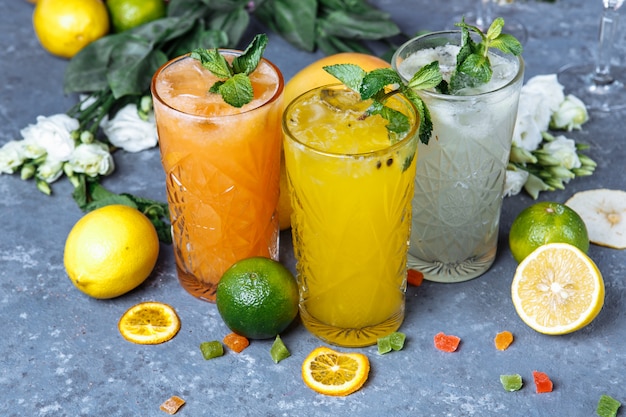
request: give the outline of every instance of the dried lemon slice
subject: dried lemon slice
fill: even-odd
[[[626,249],[626,191],[605,189],[595,189],[593,190],[582,191],[573,195],[565,204],[577,212],[586,224],[590,241],[598,245],[604,246],[617,249]]]
[[[158,302],[142,302],[130,308],[123,314],[118,323],[118,328],[122,336],[128,341],[139,344],[158,344],[168,341],[176,335],[180,328],[180,321],[174,309],[170,306],[166,304]]]
[[[602,276],[596,265],[584,252],[572,245],[564,243],[551,243],[539,247],[525,258],[518,266],[511,286],[512,300],[519,317],[529,326],[540,333],[555,335],[564,334],[581,329],[592,321],[599,313],[604,303],[605,288]]]
[[[335,396],[346,396],[356,391],[362,387],[368,377],[370,367],[368,357],[359,353],[344,353],[338,352],[326,347],[318,347],[310,353],[304,361],[302,367],[302,377],[307,386],[317,392],[328,395]]]

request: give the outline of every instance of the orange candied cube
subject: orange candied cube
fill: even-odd
[[[511,332],[507,331],[502,331],[497,334],[494,339],[495,346],[497,349],[502,351],[507,349],[513,341],[513,336]]]
[[[459,337],[452,335],[447,335],[441,332],[434,336],[434,344],[436,348],[442,351],[447,352],[455,352],[459,345],[461,340]]]
[[[415,286],[419,286],[423,283],[424,276],[422,272],[411,269],[407,269],[407,281],[409,285]]]
[[[179,409],[185,404],[185,400],[177,396],[173,396],[160,405],[160,409],[168,414],[173,415],[178,412]]]
[[[230,333],[224,337],[223,342],[226,346],[235,352],[239,353],[249,346],[249,341],[246,337],[239,335],[235,333]]]
[[[553,388],[553,384],[547,374],[542,372],[537,371],[533,371],[533,377],[536,388],[536,393],[543,393],[552,392]]]

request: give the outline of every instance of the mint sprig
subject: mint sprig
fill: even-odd
[[[231,106],[239,108],[252,101],[254,94],[251,82],[249,76],[256,68],[261,59],[268,42],[267,34],[258,34],[252,41],[243,53],[235,58],[231,64],[219,52],[218,48],[210,49],[197,48],[192,51],[190,55],[193,59],[200,61],[203,67],[208,70],[219,79],[208,91],[215,94],[220,94],[225,102]]]
[[[523,48],[520,42],[513,36],[502,32],[505,23],[503,18],[497,17],[492,23],[485,34],[478,27],[466,24],[464,20],[454,25],[461,28],[462,36],[461,48],[457,56],[456,70],[452,75],[448,86],[445,82],[437,88],[444,94],[454,94],[464,88],[475,87],[490,81],[493,73],[488,54],[491,48],[497,49],[503,52],[517,56],[522,53]],[[472,39],[470,31],[479,35],[482,40],[477,43]]]
[[[391,68],[377,69],[367,72],[357,65],[353,64],[338,64],[322,67],[325,71],[332,75],[353,91],[359,93],[362,100],[372,99],[372,103],[367,111],[367,115],[380,115],[389,122],[386,126],[391,138],[400,137],[410,129],[410,124],[406,115],[385,105],[385,101],[393,94],[402,94],[414,104],[419,114],[420,122],[418,133],[421,142],[428,144],[432,131],[432,123],[429,112],[422,99],[413,90],[431,89],[440,84],[442,80],[438,62],[434,62],[421,68],[412,78],[406,86],[399,75]]]

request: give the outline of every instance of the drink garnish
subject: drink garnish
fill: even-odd
[[[522,51],[521,43],[513,36],[502,32],[505,20],[497,17],[491,24],[486,34],[477,27],[466,24],[463,20],[455,25],[461,28],[462,43],[457,59],[456,69],[449,83],[443,79],[437,60],[419,69],[406,85],[395,71],[389,68],[377,69],[367,72],[355,64],[340,64],[325,66],[324,70],[334,76],[348,87],[361,95],[362,100],[372,99],[373,101],[365,115],[373,115],[378,114],[389,121],[387,128],[391,133],[400,134],[407,132],[410,128],[408,118],[403,114],[384,105],[385,100],[392,94],[401,93],[414,104],[420,117],[419,135],[421,143],[428,144],[432,133],[432,121],[427,107],[416,91],[420,90],[435,89],[444,94],[453,94],[464,87],[475,86],[488,82],[493,74],[488,55],[490,47],[518,56]],[[482,42],[476,42],[471,39],[470,30],[479,34]]]
[[[191,58],[200,61],[203,67],[208,70],[219,79],[209,90],[209,93],[220,94],[225,102],[231,106],[239,108],[252,101],[253,97],[253,88],[249,76],[257,67],[261,59],[268,42],[267,34],[257,34],[242,54],[234,58],[232,64],[228,62],[220,52],[218,48],[209,49],[197,48],[190,53]]]

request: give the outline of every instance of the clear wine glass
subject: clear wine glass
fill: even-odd
[[[626,89],[624,83],[626,79],[626,68],[619,66],[612,66],[611,61],[613,57],[614,40],[618,29],[618,10],[625,0],[603,0],[603,10],[600,22],[599,39],[596,59],[594,63],[568,65],[562,68],[558,74],[559,82],[564,86],[565,90],[581,99],[590,110],[609,111],[622,109],[626,108]]]
[[[522,23],[498,10],[498,16],[495,17],[494,0],[475,0],[475,10],[467,13],[463,15],[466,23],[479,27],[481,30],[486,31],[494,19],[504,14],[505,23],[504,32],[508,33],[514,36],[523,44],[526,42],[528,35],[526,27]],[[462,17],[457,17],[451,24],[451,26],[460,21]],[[503,9],[502,7],[498,9]]]

